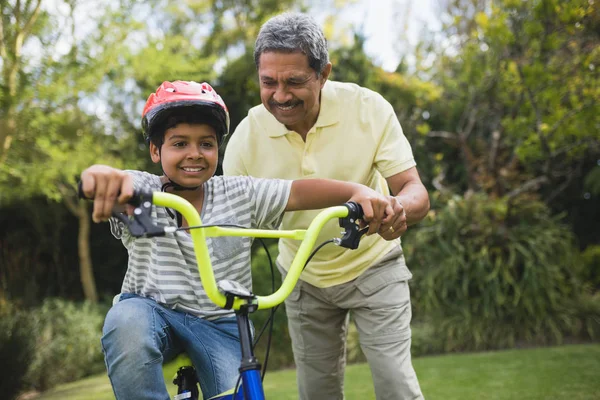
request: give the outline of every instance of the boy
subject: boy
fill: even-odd
[[[213,177],[217,165],[219,144],[229,128],[228,110],[220,97],[207,83],[165,82],[149,97],[143,112],[142,127],[148,141],[153,162],[160,163],[164,175],[159,176],[139,171],[123,171],[101,165],[93,165],[81,174],[83,193],[94,200],[93,220],[97,222],[109,219],[114,205],[126,203],[135,189],[166,190],[185,198],[199,211],[204,224],[236,224],[250,228],[277,229],[285,211],[326,208],[351,200],[361,204],[369,227],[368,235],[374,233],[393,216],[393,210],[386,197],[365,186],[337,181],[317,179],[291,181],[245,177]],[[230,311],[217,308],[207,297],[200,282],[190,236],[185,230],[157,238],[132,238],[122,225],[110,218],[112,233],[122,240],[129,253],[129,261],[119,300],[109,311],[104,324],[102,342],[109,377],[117,399],[169,399],[162,375],[162,364],[184,351],[189,355],[196,369],[204,398],[209,398],[234,387],[238,374],[237,367],[241,358],[236,321]],[[206,238],[216,280],[230,279],[251,288],[250,252],[252,239],[235,237]],[[186,227],[188,223],[179,214],[165,208],[153,207],[152,216],[156,224]]]

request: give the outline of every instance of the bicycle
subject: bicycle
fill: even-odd
[[[235,388],[207,400],[265,400],[260,372],[261,366],[254,353],[249,315],[261,309],[272,309],[282,303],[292,291],[306,265],[323,244],[330,242],[349,249],[356,249],[366,229],[361,229],[356,222],[362,218],[362,209],[358,204],[351,202],[322,210],[313,220],[308,229],[286,230],[266,230],[238,227],[210,225],[203,225],[197,210],[183,198],[166,192],[152,192],[136,191],[129,203],[135,207],[132,217],[117,213],[112,214],[125,224],[133,237],[147,237],[160,236],[182,230],[189,230],[193,242],[200,278],[207,295],[218,307],[234,310],[237,321],[242,356],[239,369],[240,375]],[[236,282],[228,280],[216,282],[213,272],[205,237],[244,236],[259,238],[288,238],[302,241],[282,285],[273,293],[266,296],[258,296]],[[152,205],[174,209],[181,213],[190,226],[184,228],[164,227],[153,225],[150,215]],[[189,399],[196,400],[199,394],[193,369],[181,367],[174,382],[179,387],[175,400]],[[338,217],[340,227],[344,229],[342,238],[335,238],[322,244],[312,251],[318,235],[326,222]]]

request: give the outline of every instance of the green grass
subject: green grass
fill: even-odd
[[[413,360],[425,398],[429,400],[475,399],[492,400],[517,399],[521,400],[548,399],[558,400],[563,399],[575,400],[600,399],[600,343],[591,345],[573,345],[557,347],[467,354],[459,354],[419,358]],[[89,378],[61,386],[37,397],[38,400],[84,400],[92,399],[97,400],[114,399],[108,379],[103,375]],[[362,400],[375,399],[370,372],[365,364],[348,366],[346,374],[346,399],[351,400]],[[271,399],[290,400],[299,398],[295,392],[295,370],[288,370],[267,373],[265,384],[266,397]],[[174,366],[165,373],[171,379]]]

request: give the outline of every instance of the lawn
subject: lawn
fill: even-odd
[[[600,399],[600,344],[594,344],[493,352],[448,355],[418,358],[414,362],[425,398],[450,400],[481,399],[500,400],[509,399],[530,400],[539,399],[568,400]],[[107,377],[101,375],[60,386],[39,396],[36,400],[56,400],[60,399],[81,400],[110,400],[114,399]],[[346,400],[360,400],[375,399],[368,367],[362,364],[348,366],[346,376]],[[298,399],[295,389],[295,370],[288,370],[268,373],[265,379],[266,398],[285,400]],[[168,377],[172,377],[172,371],[168,371]]]

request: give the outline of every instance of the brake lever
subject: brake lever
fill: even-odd
[[[344,235],[336,240],[335,239],[335,244],[345,248],[352,249],[358,248],[361,237],[367,232],[367,228],[361,230],[356,221],[363,217],[363,211],[361,206],[354,202],[348,202],[343,205],[348,209],[348,216],[339,219],[339,226],[345,229]]]
[[[123,213],[113,211],[112,216],[119,220],[126,226],[133,237],[152,237],[165,235],[165,227],[156,225],[152,221],[151,217],[152,201],[152,192],[141,190],[139,191],[134,191],[134,195],[127,203],[135,207],[133,214],[131,217]],[[82,185],[79,181],[78,188],[78,194],[79,198],[90,200],[84,194],[82,190]]]
[[[156,225],[152,221],[151,217],[152,203],[152,192],[144,191],[135,191],[134,195],[128,203],[135,207],[132,218],[125,214],[114,212],[111,214],[126,225],[130,232],[131,236],[136,237],[152,237],[165,235],[165,227]]]

